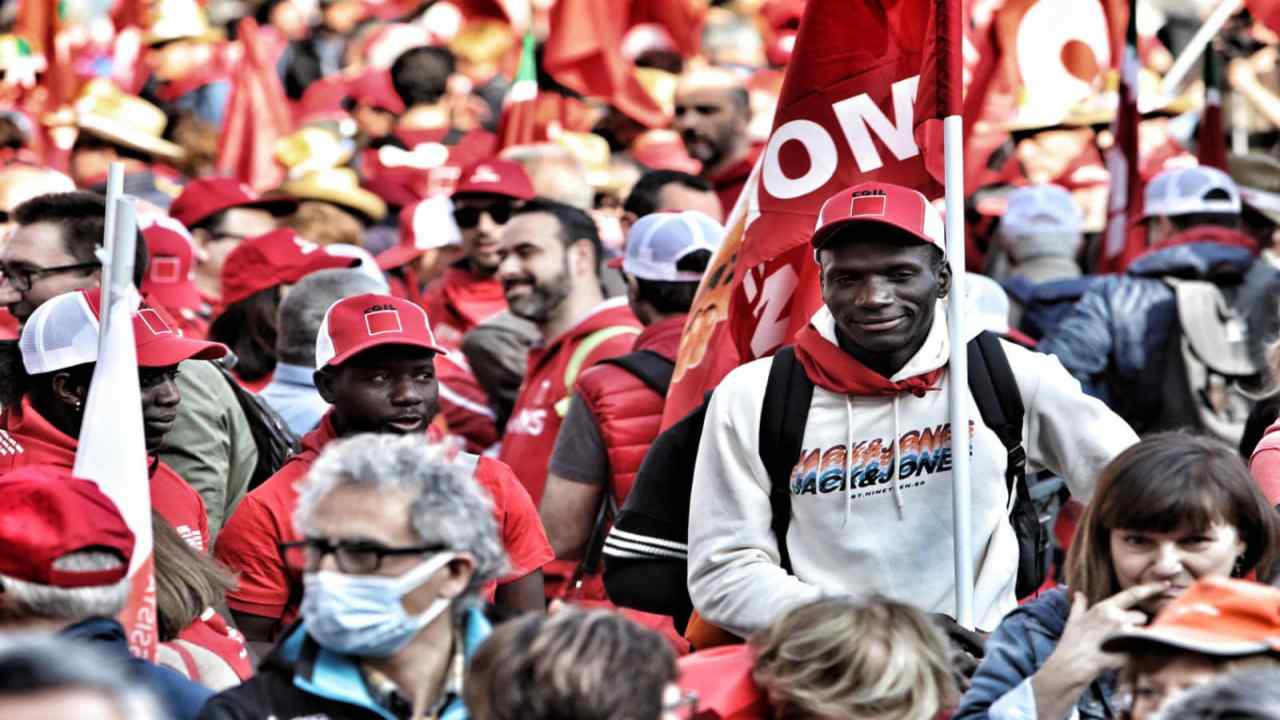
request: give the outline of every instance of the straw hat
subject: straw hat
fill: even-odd
[[[213,41],[219,37],[210,25],[204,8],[194,0],[154,0],[150,5],[147,20],[147,26],[142,39],[143,45],[150,46],[182,39]]]
[[[100,78],[91,81],[86,85],[79,99],[75,102],[76,126],[80,131],[118,145],[142,152],[162,159],[175,161],[183,158],[185,154],[183,148],[162,138],[167,121],[163,110],[140,98],[124,93],[108,80]]]
[[[288,180],[281,188],[284,193],[299,200],[317,200],[330,203],[355,212],[367,221],[374,222],[381,220],[387,213],[386,203],[376,195],[360,187],[358,178],[355,172],[349,168],[340,167],[315,170],[295,179]]]
[[[353,157],[355,148],[354,143],[331,130],[320,126],[312,125],[300,129],[278,140],[275,149],[275,158],[290,171],[290,175],[300,177],[310,172],[344,165]]]
[[[588,183],[597,190],[611,189],[613,179],[610,169],[611,153],[607,142],[603,137],[590,133],[573,132],[563,131],[555,137],[554,142],[566,150],[577,159],[584,169]]]

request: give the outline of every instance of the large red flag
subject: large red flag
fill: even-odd
[[[708,0],[632,0],[633,4],[631,10],[629,25],[644,23],[655,23],[664,27],[672,37],[679,52],[686,57],[694,56],[700,49],[702,31],[709,5]]]
[[[927,26],[934,0],[811,0],[807,7],[781,93],[770,139],[729,219],[726,240],[707,271],[691,312],[664,414],[664,426],[681,418],[735,365],[770,354],[793,337],[821,303],[817,266],[808,242],[821,204],[830,195],[859,181],[880,180],[917,188],[930,197],[940,197],[942,188],[929,174],[915,138],[915,97],[922,65]]]
[[[605,99],[615,108],[646,127],[664,127],[669,120],[657,101],[645,90],[635,75],[633,65],[622,56],[620,50],[628,21],[627,4],[608,0],[559,0],[551,11],[551,31],[545,45],[543,63],[545,71],[559,82],[579,93]]]
[[[270,52],[268,41],[252,17],[241,19],[238,29],[241,57],[232,76],[231,90],[219,144],[216,166],[220,174],[235,177],[259,191],[278,187],[284,178],[285,171],[274,158],[275,142],[293,130],[290,106],[276,70],[276,57]]]
[[[1107,221],[1096,270],[1101,273],[1121,272],[1144,249],[1145,235],[1139,223],[1143,204],[1139,151],[1138,68],[1136,17],[1136,0],[1131,0],[1125,24],[1124,45],[1119,55],[1118,109],[1111,128],[1114,141],[1105,158],[1110,178],[1110,196]],[[1110,19],[1115,27],[1119,21],[1114,12]]]

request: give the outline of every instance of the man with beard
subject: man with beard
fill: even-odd
[[[560,425],[570,406],[570,392],[579,374],[600,361],[629,352],[642,327],[623,297],[605,301],[600,285],[601,246],[595,224],[584,211],[538,197],[522,206],[503,229],[501,250],[502,260],[498,270],[512,314],[535,323],[540,337],[528,354],[528,369],[503,437],[500,458],[510,465],[536,503],[540,501],[547,478],[548,466]],[[557,588],[573,569],[574,563],[559,561],[544,568],[549,588]]]
[[[702,163],[701,176],[711,182],[719,199],[724,217],[730,212],[743,188],[762,147],[752,143],[747,130],[751,115],[748,93],[738,78],[728,71],[717,69],[697,69],[682,78],[675,95],[674,129],[678,130],[690,156]]]
[[[302,438],[302,451],[259,487],[247,495],[228,522],[216,545],[216,558],[238,573],[239,585],[226,598],[240,630],[252,641],[270,641],[297,618],[302,592],[302,577],[278,552],[279,544],[301,540],[292,518],[298,499],[297,482],[306,476],[325,447],[336,439],[367,433],[423,436],[424,445],[435,431],[427,429],[438,410],[439,390],[435,360],[443,351],[433,335],[426,313],[411,301],[387,295],[363,294],[336,301],[324,315],[316,340],[314,381],[321,396],[332,406],[315,429]],[[513,570],[485,593],[498,604],[513,610],[542,609],[542,568],[553,556],[533,503],[507,466],[493,459],[464,454],[458,456],[472,467],[472,477],[490,494],[502,539]]]

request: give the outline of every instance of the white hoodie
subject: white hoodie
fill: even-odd
[[[948,375],[944,372],[937,391],[888,397],[854,397],[815,387],[805,427],[801,458],[792,473],[792,513],[787,540],[794,575],[783,571],[771,527],[770,481],[757,450],[762,402],[772,360],[766,357],[734,369],[717,387],[708,408],[694,474],[689,519],[688,581],[694,606],[707,621],[745,637],[791,608],[828,595],[879,593],[927,611],[955,615]],[[1028,473],[1047,468],[1065,479],[1074,498],[1086,503],[1092,495],[1096,473],[1111,459],[1138,439],[1126,423],[1099,401],[1087,395],[1055,358],[1005,342],[1004,347],[1025,405],[1024,444],[1028,457]],[[1007,517],[1010,500],[1005,478],[1007,451],[974,407],[971,419],[972,543],[976,581],[974,607],[977,627],[990,631],[1013,607],[1018,555],[1016,537]],[[944,305],[939,302],[931,332],[919,352],[890,380],[899,382],[945,366],[950,353]],[[835,344],[834,317],[824,305],[810,321],[823,337]],[[844,479],[851,474],[853,489],[843,493]]]

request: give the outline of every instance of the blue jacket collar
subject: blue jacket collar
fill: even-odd
[[[272,378],[273,382],[277,382],[301,386],[308,388],[315,388],[314,379],[315,368],[281,362],[277,364]]]

